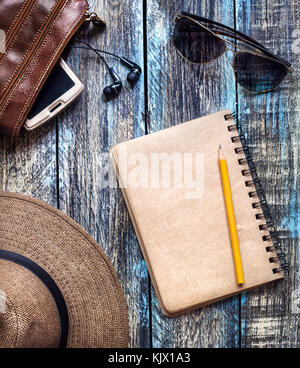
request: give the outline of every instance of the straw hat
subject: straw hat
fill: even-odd
[[[117,276],[110,262],[100,247],[85,230],[67,216],[53,207],[38,200],[14,193],[0,192],[0,347],[128,347],[128,317],[124,296]]]

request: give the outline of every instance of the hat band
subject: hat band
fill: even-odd
[[[69,321],[67,307],[63,296],[59,288],[55,282],[47,272],[37,264],[31,260],[19,254],[12,252],[4,250],[0,250],[0,259],[11,261],[17,264],[26,268],[39,278],[45,285],[48,289],[52,296],[56,304],[60,321],[61,330],[60,335],[59,348],[65,348],[67,345],[69,325]]]

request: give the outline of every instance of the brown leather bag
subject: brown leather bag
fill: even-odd
[[[68,42],[78,29],[85,21],[89,15],[87,12],[88,6],[87,0],[0,0],[0,29],[4,30],[6,41],[4,54],[0,54],[0,134],[16,138],[35,100],[47,77],[63,51]]]

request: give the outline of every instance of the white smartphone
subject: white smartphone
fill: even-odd
[[[40,126],[52,118],[59,113],[76,99],[82,91],[84,87],[83,85],[74,73],[69,67],[64,60],[60,58],[58,63],[54,67],[49,75],[36,100],[30,111],[24,124],[25,129],[32,130]]]

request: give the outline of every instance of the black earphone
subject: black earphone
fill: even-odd
[[[122,64],[130,68],[130,71],[127,76],[127,80],[132,86],[136,86],[135,85],[138,81],[142,71],[139,65],[123,57],[120,58]]]
[[[100,53],[108,54],[115,57],[119,59],[123,65],[130,69],[130,70],[127,76],[127,80],[132,87],[134,87],[138,81],[140,76],[142,72],[140,66],[135,63],[124,57],[121,57],[113,53],[107,51],[96,49],[92,47],[86,42],[81,40],[75,39],[74,41],[82,43],[88,47],[80,46],[70,46],[73,48],[77,48],[91,50],[95,52],[100,58],[103,62],[107,68],[113,80],[113,84],[105,87],[103,91],[104,96],[109,100],[118,96],[121,91],[122,87],[122,83],[119,77],[114,70],[114,69],[109,66],[103,57]]]
[[[110,74],[113,80],[113,84],[107,86],[103,89],[103,93],[107,99],[111,99],[117,97],[121,91],[122,87],[122,83],[120,79],[113,69],[114,68],[108,68]]]

